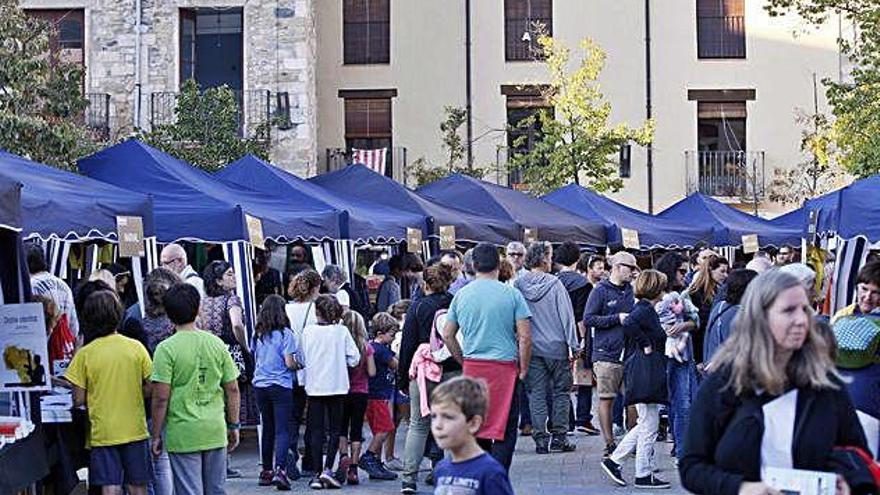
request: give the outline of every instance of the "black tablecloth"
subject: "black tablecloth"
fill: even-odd
[[[0,451],[0,495],[13,494],[46,477],[49,473],[49,462],[45,439],[42,431],[39,427],[27,437],[12,444],[4,446]]]

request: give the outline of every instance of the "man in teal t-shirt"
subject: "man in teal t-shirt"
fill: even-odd
[[[167,314],[176,328],[176,333],[159,344],[155,351],[152,380],[154,384],[152,411],[153,426],[152,439],[152,453],[158,456],[164,448],[169,452],[176,495],[210,495],[223,494],[226,475],[226,453],[237,446],[239,439],[239,414],[240,400],[237,382],[239,372],[228,351],[226,344],[216,336],[197,329],[194,324],[199,309],[200,297],[196,288],[186,284],[179,284],[170,288],[162,300]],[[161,434],[164,428],[165,432],[164,442]]]
[[[443,338],[452,355],[463,364],[463,375],[487,380],[491,407],[478,435],[484,448],[509,471],[516,442],[519,410],[520,381],[526,377],[531,357],[530,310],[522,294],[516,289],[498,281],[499,253],[493,245],[479,244],[472,251],[473,266],[477,273],[476,279],[456,293],[448,311]],[[458,345],[456,334],[462,332],[462,346]]]

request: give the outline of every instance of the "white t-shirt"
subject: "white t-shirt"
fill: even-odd
[[[343,290],[338,290],[334,295],[339,303],[344,306],[350,307],[350,298],[347,292]]]
[[[317,324],[317,320],[314,302],[290,302],[286,304],[285,309],[295,341],[297,349],[302,349],[301,343],[304,328],[309,325]],[[297,384],[304,385],[305,375],[304,370],[300,370],[296,372]],[[303,356],[297,354],[297,359],[301,364],[303,361]]]
[[[356,366],[360,361],[360,353],[347,328],[342,324],[326,325],[311,324],[305,327],[302,334],[302,351],[305,376],[303,381],[308,396],[320,396],[347,395],[349,390],[348,367]]]

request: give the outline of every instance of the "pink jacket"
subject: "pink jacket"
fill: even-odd
[[[416,379],[420,397],[420,411],[422,416],[430,415],[430,408],[428,402],[427,384],[426,380],[439,383],[442,376],[442,369],[440,365],[433,361],[432,357],[430,344],[425,343],[418,346],[408,371],[410,379]]]

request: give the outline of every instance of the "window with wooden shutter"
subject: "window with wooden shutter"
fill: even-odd
[[[540,59],[544,58],[537,41],[540,34],[552,35],[552,0],[504,0],[505,35],[505,56],[507,61],[524,61]]]
[[[386,64],[390,62],[390,0],[343,0],[343,56],[345,64]]]
[[[345,134],[346,152],[350,154],[352,149],[374,150],[383,148],[387,148],[386,163],[386,175],[392,174],[392,106],[390,97],[346,97],[344,101],[345,117]],[[366,90],[365,94],[372,93]]]
[[[52,31],[49,36],[49,54],[53,62],[84,64],[84,49],[85,45],[84,32],[84,9],[28,9],[27,13],[32,16],[48,22],[52,25]]]
[[[698,57],[702,59],[723,58],[746,58],[744,0],[697,0],[697,35]]]

